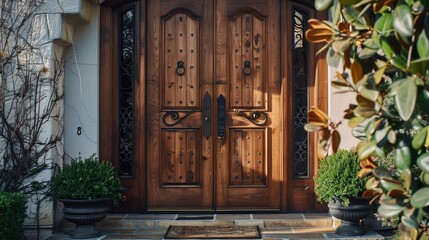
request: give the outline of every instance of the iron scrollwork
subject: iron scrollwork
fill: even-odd
[[[247,113],[243,111],[237,110],[239,109],[234,109],[234,113],[235,112],[240,116],[244,117],[254,124],[258,126],[264,126],[267,124],[268,120],[268,115],[264,112],[258,111]]]
[[[186,113],[184,116],[180,117],[179,112],[175,111],[167,111],[164,115],[162,119],[164,124],[169,127],[174,126],[178,124],[188,117],[190,115],[196,111],[193,108],[191,111],[187,112]],[[167,122],[167,118],[170,118],[174,121],[172,122]]]

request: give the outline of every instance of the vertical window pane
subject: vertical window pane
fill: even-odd
[[[135,34],[135,9],[127,9],[119,14],[118,34],[119,38],[118,45],[119,51],[118,58],[119,68],[118,66],[119,106],[119,176],[123,177],[127,176],[130,177],[134,175],[134,123],[134,110],[135,106],[134,101],[134,84],[136,75],[135,58]]]
[[[293,117],[293,145],[293,178],[309,178],[308,143],[308,134],[304,128],[307,121],[308,101],[308,84],[309,80],[308,57],[308,47],[304,37],[304,33],[307,27],[306,23],[308,19],[308,14],[295,8],[293,11],[293,39],[294,47],[292,51],[293,57]]]

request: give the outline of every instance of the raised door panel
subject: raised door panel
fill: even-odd
[[[198,18],[189,13],[183,11],[172,12],[162,19],[162,45],[161,49],[163,60],[160,68],[164,70],[162,78],[163,82],[163,109],[180,108],[199,108],[200,104],[199,73],[199,48],[200,44],[199,39],[199,27],[200,23]]]

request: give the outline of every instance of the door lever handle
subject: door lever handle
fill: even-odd
[[[225,141],[226,133],[226,101],[224,96],[222,95],[220,95],[217,99],[217,118],[218,116],[217,123],[217,135],[221,142],[221,144],[222,146]]]
[[[203,98],[203,101],[202,118],[203,119],[202,124],[203,135],[207,140],[212,134],[212,129],[211,125],[212,119],[211,121],[212,115],[212,99],[209,93],[207,92],[206,92]]]

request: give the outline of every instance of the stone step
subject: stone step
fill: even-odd
[[[332,233],[339,224],[338,220],[334,219],[326,213],[318,214],[306,214],[295,213],[291,214],[110,214],[104,220],[97,224],[97,228],[105,234],[101,239],[122,239],[163,239],[168,227],[172,225],[193,226],[231,226],[235,225],[244,226],[259,226],[262,237],[261,239],[274,240],[297,239],[309,239],[313,240],[320,239],[324,239],[323,233]],[[74,224],[64,221],[61,225],[56,235],[52,239],[68,239],[67,235],[75,226]]]
[[[196,226],[231,226],[235,225],[244,226],[258,226],[262,229],[269,228],[324,227],[331,227],[338,226],[339,222],[327,214],[210,214],[197,215],[183,214],[109,214],[104,220],[97,224],[97,228],[102,229],[128,229],[167,228],[171,225]],[[67,229],[74,228],[74,224],[64,221],[61,225],[60,229]],[[176,220],[178,219],[185,219],[183,220]]]

